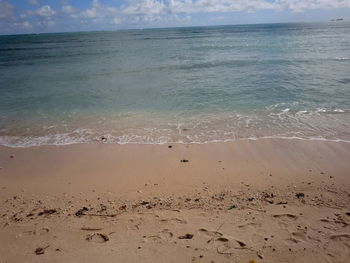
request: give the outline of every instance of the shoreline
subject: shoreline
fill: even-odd
[[[74,145],[97,145],[101,143],[111,145],[167,145],[171,144],[180,145],[203,145],[207,144],[228,143],[233,143],[243,141],[275,140],[289,140],[312,141],[324,142],[341,143],[350,143],[350,140],[347,140],[338,138],[334,138],[312,137],[285,136],[271,136],[253,137],[241,138],[217,140],[213,140],[201,142],[193,141],[194,142],[174,141],[150,142],[124,142],[112,141],[105,136],[101,136],[88,141],[85,141],[78,139],[76,141],[64,142],[52,143],[54,142],[47,142],[43,144],[35,144],[32,142],[28,142],[20,144],[10,144],[3,141],[0,143],[0,147],[11,148],[19,148],[24,149],[28,148],[41,147],[56,146],[58,147]],[[47,137],[43,136],[41,137],[34,137],[34,141],[40,138]],[[8,135],[3,137],[9,137]]]
[[[63,146],[44,146],[25,148],[12,148],[0,146],[0,241],[3,245],[0,249],[0,254],[6,262],[74,262],[78,261],[91,262],[235,262],[320,262],[347,262],[350,254],[350,179],[350,144],[341,142],[271,139],[200,144],[128,145],[104,144],[78,144]],[[36,254],[37,249],[44,254]]]

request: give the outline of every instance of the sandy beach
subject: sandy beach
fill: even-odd
[[[32,0],[20,1],[0,0],[0,263],[194,263],[350,263],[350,0],[315,1],[281,0],[162,1],[158,0],[109,1],[105,0]]]
[[[350,144],[338,142],[268,139],[259,139],[226,143],[145,145],[119,145],[99,143],[25,148],[0,147],[0,262],[193,262],[348,262],[350,254]]]

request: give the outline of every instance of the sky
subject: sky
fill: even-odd
[[[168,27],[197,26],[217,25],[263,23],[294,22],[306,22],[327,21],[338,18],[350,19],[350,0],[0,0],[0,34],[82,31],[129,29]]]

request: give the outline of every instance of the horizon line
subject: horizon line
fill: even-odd
[[[22,33],[4,34],[0,33],[0,36],[7,36],[30,35],[36,35],[53,34],[76,33],[81,33],[104,32],[117,32],[137,30],[141,30],[164,29],[188,28],[209,27],[213,27],[236,26],[243,26],[254,25],[289,24],[301,24],[301,23],[305,24],[328,23],[339,23],[350,22],[350,20],[349,20],[342,18],[335,18],[330,20],[324,21],[326,20],[318,21],[303,21],[295,22],[297,21],[281,22],[276,22],[258,23],[254,23],[232,24],[210,25],[202,25],[184,26],[180,26],[158,27],[135,28],[116,29],[104,30],[103,29],[99,30],[91,30],[69,31],[56,31],[54,32]],[[338,19],[342,19],[343,20],[338,20]]]

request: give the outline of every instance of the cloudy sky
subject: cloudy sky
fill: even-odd
[[[350,20],[350,0],[0,0],[0,34],[27,33],[72,31],[99,30],[112,30],[134,28],[185,26],[235,24],[286,22],[309,21],[327,21],[331,19],[340,17]]]

